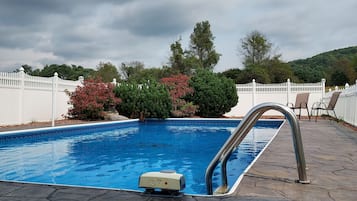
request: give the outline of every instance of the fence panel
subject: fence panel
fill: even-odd
[[[42,77],[32,76],[25,74],[24,75],[24,86],[25,90],[29,89],[34,90],[39,90],[52,91],[53,78],[51,77]]]
[[[0,72],[0,86],[3,88],[20,88],[21,84],[21,82],[20,73],[10,73]]]
[[[337,91],[341,91],[341,93],[335,107],[335,110],[337,118],[342,120],[352,125],[357,126],[357,79],[355,84],[349,87],[346,83],[345,89],[339,89],[336,87],[334,91],[330,90],[323,99],[324,102],[327,103],[329,102],[333,92]]]
[[[236,85],[238,97],[238,104],[232,108],[230,112],[226,113],[225,116],[232,117],[242,117],[253,107],[258,104],[265,102],[273,102],[280,103],[286,105],[290,103],[294,104],[295,102],[296,94],[306,92],[310,93],[308,107],[311,108],[312,104],[321,100],[324,95],[325,87],[325,79],[318,83],[291,83],[289,79],[285,83],[271,84],[264,84],[256,83],[254,79],[253,79],[252,83],[244,84],[238,84]],[[263,115],[281,115],[281,113],[276,111],[268,111]],[[305,111],[304,109],[302,115],[307,115],[306,109]]]
[[[71,81],[59,79],[56,73],[55,73],[54,77],[47,78],[43,77],[31,76],[24,73],[22,68],[20,72],[12,73],[8,73],[0,72],[0,107],[1,111],[0,116],[0,126],[5,125],[21,124],[38,121],[53,121],[59,119],[63,119],[64,115],[67,113],[69,105],[67,103],[69,98],[65,91],[73,92],[76,87],[80,85],[82,80],[78,81]]]

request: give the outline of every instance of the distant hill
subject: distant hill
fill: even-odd
[[[357,78],[357,46],[352,46],[354,47],[349,47],[330,51],[319,54],[310,58],[305,59],[301,59],[288,62],[292,68],[296,77],[301,81],[306,82],[318,82],[323,78],[327,78],[327,85],[343,85],[348,82],[348,83],[353,84]]]

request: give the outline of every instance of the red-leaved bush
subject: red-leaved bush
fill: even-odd
[[[113,84],[109,83],[104,83],[100,80],[96,79],[97,80],[89,79],[84,81],[83,86],[78,86],[74,92],[68,93],[70,97],[69,104],[71,104],[73,107],[69,109],[68,114],[70,118],[74,118],[86,120],[90,120],[103,119],[104,117],[103,111],[105,111],[115,107],[115,106],[121,102],[120,98],[115,97],[113,90],[114,88]]]
[[[170,77],[162,78],[161,81],[168,89],[172,102],[173,109],[171,112],[172,116],[177,117],[193,116],[197,110],[198,108],[197,106],[192,104],[191,102],[187,103],[187,102],[184,98],[188,95],[193,93],[195,91],[189,86],[189,82],[190,78],[186,75],[182,74],[178,74]]]

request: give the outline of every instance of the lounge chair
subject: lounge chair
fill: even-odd
[[[333,111],[335,117],[337,120],[337,117],[334,109],[338,99],[341,92],[334,92],[332,95],[332,96],[327,107],[326,108],[326,104],[322,102],[314,103],[311,110],[311,115],[312,115],[314,110],[316,110],[316,116],[315,121],[317,121],[317,118],[319,114],[319,110],[323,110],[327,111],[328,116],[329,115],[329,111]]]
[[[300,120],[301,116],[301,109],[306,109],[308,116],[308,117],[310,121],[310,116],[308,106],[309,93],[300,93],[296,95],[296,98],[295,105],[289,106],[289,103],[288,105],[295,113],[295,109],[299,109],[299,114],[298,116]]]

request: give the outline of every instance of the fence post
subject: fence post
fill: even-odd
[[[325,96],[325,88],[326,80],[327,79],[323,78],[321,80],[321,85],[322,89],[321,90],[322,94],[321,101],[322,103],[322,101]],[[330,89],[329,90],[330,92]]]
[[[18,113],[19,117],[19,124],[23,124],[24,123],[23,120],[23,108],[24,96],[25,80],[24,81],[25,77],[24,68],[21,67],[20,70],[20,81],[19,98],[19,115]]]
[[[349,84],[347,82],[345,85],[345,89],[348,89],[349,88]]]
[[[252,81],[252,106],[253,108],[256,104],[256,83],[254,78]]]
[[[55,72],[53,77],[52,80],[52,127],[56,126],[55,125],[55,120],[56,108],[57,100],[56,102],[57,97],[58,79],[58,74],[59,73]]]
[[[288,106],[290,102],[291,90],[291,83],[289,77],[287,80],[287,104]]]
[[[354,101],[355,105],[354,118],[354,122],[353,120],[354,126],[357,126],[357,110],[356,112],[357,106],[357,79],[355,80],[355,84],[354,88],[355,90],[354,94],[352,91],[353,96],[355,100]]]
[[[78,81],[81,82],[79,83],[83,85],[84,81],[84,77],[83,76],[79,76],[78,79]]]

